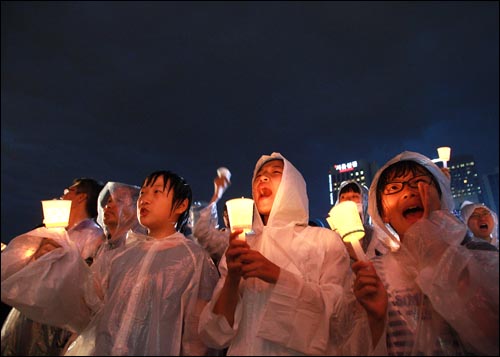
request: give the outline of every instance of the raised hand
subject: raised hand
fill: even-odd
[[[385,320],[388,303],[388,297],[387,292],[376,271],[371,262],[362,261],[358,261],[352,264],[352,269],[356,275],[356,276],[353,286],[354,296],[367,312],[369,324],[372,336],[372,347],[377,344],[383,333],[385,325]]]
[[[376,319],[381,319],[385,317],[388,301],[387,292],[383,284],[377,274],[376,271],[371,262],[363,261],[358,261],[352,264],[352,269],[356,276],[353,286],[354,295],[359,302],[365,309],[367,313]]]

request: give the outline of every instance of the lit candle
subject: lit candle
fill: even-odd
[[[355,202],[351,201],[345,201],[338,204],[331,209],[327,220],[333,230],[339,233],[344,242],[350,242],[359,260],[367,261],[366,256],[359,242],[359,240],[363,238],[365,234],[364,228]]]
[[[55,199],[53,200],[45,200],[41,201],[42,205],[44,218],[43,222],[47,228],[65,228],[68,224],[72,200],[61,200]]]
[[[447,163],[450,159],[451,152],[451,148],[449,147],[440,147],[438,148],[437,149],[439,158],[443,163],[443,167],[447,168]]]
[[[232,231],[239,229],[243,229],[243,232],[238,235],[237,239],[245,240],[246,234],[252,231],[253,214],[253,210],[254,202],[252,199],[242,197],[242,198],[233,199],[226,201],[228,215],[230,227]]]

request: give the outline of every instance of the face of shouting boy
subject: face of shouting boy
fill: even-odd
[[[411,225],[424,217],[428,217],[430,213],[435,210],[439,210],[441,205],[439,193],[432,177],[424,168],[413,172],[408,171],[404,174],[398,176],[392,175],[388,181],[384,186],[381,195],[381,200],[383,211],[381,214],[384,223],[389,223],[393,229],[397,232],[401,240],[403,240],[404,235]]]
[[[261,167],[255,176],[252,187],[254,201],[258,211],[261,215],[264,223],[266,225],[282,178],[284,167],[284,161],[277,159],[268,162]]]
[[[487,208],[479,207],[474,210],[473,214],[469,217],[468,224],[469,229],[473,232],[474,236],[490,241],[490,235],[494,227],[494,220],[492,214]]]

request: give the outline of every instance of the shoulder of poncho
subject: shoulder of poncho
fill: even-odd
[[[304,237],[304,239],[310,240],[316,244],[322,244],[326,246],[333,246],[337,245],[340,241],[340,237],[333,231],[327,228],[321,227],[308,226],[299,234]]]

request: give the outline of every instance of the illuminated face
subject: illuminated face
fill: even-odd
[[[105,206],[103,208],[103,222],[110,231],[112,231],[117,228],[118,222],[119,213],[118,210],[118,206],[114,201],[112,196],[110,195],[107,201]]]
[[[427,173],[423,172],[415,174],[409,172],[402,176],[392,178],[389,183],[385,186],[384,190],[381,194],[382,207],[384,212],[381,212],[381,217],[385,223],[389,223],[402,239],[409,227],[422,218],[424,211],[424,207],[419,190],[419,185],[428,185],[433,192],[432,196],[437,197],[439,196],[437,189],[434,184],[431,177]]]
[[[103,209],[103,222],[106,227],[111,234],[113,233],[120,223],[124,223],[123,221],[131,217],[136,214],[135,209],[130,192],[127,188],[117,186],[109,196],[107,201]]]
[[[59,198],[65,200],[71,200],[72,202],[72,206],[71,204],[72,210],[82,199],[83,193],[78,191],[78,183],[76,183],[71,186],[65,189],[64,188],[63,195]]]
[[[344,192],[340,194],[339,199],[339,203],[346,201],[352,201],[356,203],[362,203],[362,198],[360,193],[350,191],[348,192]]]
[[[257,173],[254,179],[252,188],[254,201],[258,211],[263,217],[264,224],[266,225],[281,181],[284,168],[284,162],[281,160],[272,160],[262,166]]]
[[[187,200],[180,205],[175,209],[173,209],[173,192],[168,190],[169,184],[164,189],[164,179],[160,175],[152,185],[141,187],[139,198],[137,202],[137,213],[140,224],[147,228],[150,236],[157,238],[162,238],[175,232],[175,225],[181,213],[187,209]]]
[[[474,210],[473,214],[469,217],[468,224],[469,229],[471,230],[475,237],[478,237],[490,241],[490,235],[494,227],[494,220],[492,214],[487,208],[479,207]]]

